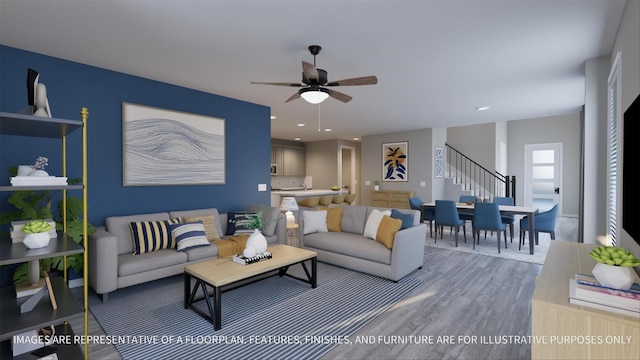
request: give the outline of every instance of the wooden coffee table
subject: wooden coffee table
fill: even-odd
[[[190,308],[212,323],[215,331],[221,329],[221,293],[273,276],[288,276],[310,284],[313,288],[317,288],[317,253],[312,251],[291,246],[280,244],[268,248],[267,251],[272,252],[273,258],[255,263],[244,265],[233,262],[231,257],[215,259],[185,266],[184,271],[184,309]],[[307,275],[306,279],[287,274],[288,267],[300,263]],[[206,301],[209,314],[193,306],[193,304],[202,300]],[[198,288],[202,288],[203,296],[196,299]],[[307,267],[306,260],[311,262],[311,273]],[[191,282],[192,277],[196,281],[192,289]],[[209,291],[208,286],[213,288],[213,292]]]

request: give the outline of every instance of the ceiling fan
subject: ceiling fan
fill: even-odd
[[[307,47],[315,59],[313,65],[302,60],[302,83],[266,82],[251,82],[251,84],[259,84],[283,86],[296,87],[301,87],[297,92],[284,102],[289,102],[295,100],[301,97],[313,104],[318,104],[330,97],[346,103],[350,101],[352,97],[341,92],[326,87],[345,86],[370,85],[378,84],[376,76],[367,76],[345,79],[337,81],[328,81],[326,70],[316,68],[316,57],[322,48],[318,45],[312,45]]]

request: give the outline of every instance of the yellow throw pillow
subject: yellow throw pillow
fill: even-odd
[[[381,243],[387,247],[387,248],[392,249],[394,241],[395,234],[399,231],[402,225],[402,220],[392,218],[388,215],[384,215],[379,225],[375,240]]]
[[[202,221],[205,231],[206,237],[209,242],[216,240],[220,240],[220,237],[216,227],[214,215],[210,214],[211,215],[199,216],[184,216],[184,222],[187,223]]]
[[[342,232],[341,222],[343,211],[343,206],[336,206],[334,207],[318,207],[318,210],[327,210],[327,228],[329,232]]]

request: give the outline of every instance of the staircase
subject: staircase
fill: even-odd
[[[516,183],[516,176],[509,176],[501,174],[496,171],[490,171],[445,142],[446,149],[445,172],[446,183],[445,186],[445,198],[450,199],[458,199],[460,195],[473,195],[486,201],[490,201],[496,196],[514,197],[514,203],[516,199],[515,187]]]

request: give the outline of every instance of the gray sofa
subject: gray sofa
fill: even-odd
[[[108,301],[108,293],[126,287],[182,273],[185,265],[216,258],[218,254],[218,249],[215,245],[192,248],[180,253],[174,249],[157,250],[133,256],[133,244],[131,231],[129,226],[129,222],[166,220],[175,219],[179,217],[214,215],[216,229],[223,239],[229,236],[223,236],[227,230],[228,213],[218,213],[216,208],[203,209],[120,216],[112,216],[105,219],[105,226],[98,228],[96,232],[89,237],[88,263],[89,267],[89,284],[104,302]],[[286,222],[278,207],[263,207],[263,219],[268,220],[263,227],[263,233],[269,244],[286,243]],[[249,207],[248,212],[256,212],[261,208],[260,204]]]
[[[369,216],[373,209],[386,210],[392,210],[365,206],[349,205],[343,207],[341,223],[342,232],[333,231],[304,234],[304,211],[313,210],[308,208],[301,208],[299,215],[300,230],[299,235],[301,247],[317,252],[318,260],[324,262],[397,281],[417,269],[422,267],[424,259],[424,249],[427,229],[426,224],[420,222],[420,212],[416,210],[397,209],[401,213],[413,215],[413,222],[412,226],[398,231],[395,235],[393,245],[391,249],[379,242],[364,236],[365,225]]]

